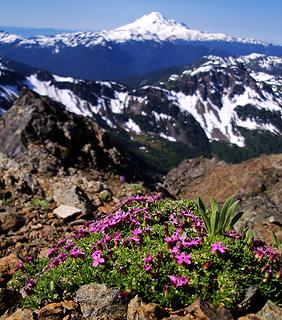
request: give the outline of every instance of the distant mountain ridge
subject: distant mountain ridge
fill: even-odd
[[[0,26],[0,30],[13,34],[27,38],[29,38],[43,35],[46,36],[50,36],[58,34],[65,33],[76,32],[73,30],[65,29],[45,28],[37,28],[27,27],[9,26]]]
[[[190,66],[178,74],[172,74],[154,85],[131,89],[116,82],[88,81],[55,75],[45,71],[37,71],[33,68],[20,66],[5,59],[0,60],[0,111],[3,113],[10,108],[19,95],[23,86],[63,104],[67,110],[82,116],[92,118],[105,130],[110,131],[126,144],[130,144],[133,150],[149,162],[153,160],[158,170],[164,173],[183,159],[203,155],[208,157],[214,155],[227,161],[236,162],[265,153],[273,153],[282,152],[282,74],[281,70],[282,58],[266,56],[259,53],[246,56],[235,57],[224,57],[210,56],[203,58],[200,63]]]
[[[59,32],[51,37],[45,36],[33,37],[29,39],[25,39],[20,37],[14,40],[18,42],[18,45],[32,45],[36,44],[45,46],[47,47],[56,45],[73,47],[78,45],[82,45],[89,47],[102,44],[106,45],[109,42],[115,42],[120,43],[130,41],[156,41],[160,42],[165,41],[216,41],[239,42],[253,44],[258,44],[267,46],[270,45],[252,38],[238,38],[219,33],[215,34],[191,29],[187,27],[184,23],[179,23],[174,20],[169,20],[165,18],[158,12],[152,12],[149,14],[144,16],[129,24],[110,30],[105,30],[98,32],[90,31],[66,32]],[[41,29],[44,30],[53,30],[51,29]]]
[[[152,12],[129,24],[112,30],[104,30],[100,32],[79,32],[60,34],[53,36],[38,36],[29,39],[0,31],[0,54],[8,58],[25,63],[30,63],[36,67],[47,70],[53,73],[57,74],[90,80],[119,80],[125,77],[143,75],[158,70],[196,62],[203,56],[212,54],[221,56],[238,55],[245,55],[255,52],[270,55],[282,55],[282,46],[276,46],[252,39],[235,38],[224,34],[213,34],[191,29],[182,23],[167,19],[157,12]]]

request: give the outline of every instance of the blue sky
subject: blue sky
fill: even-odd
[[[99,30],[116,27],[130,22],[152,11],[158,11],[166,17],[185,23],[192,28],[212,32],[220,32],[238,36],[251,36],[261,40],[275,43],[282,44],[282,0],[139,0],[106,0],[102,1],[90,0],[1,0],[0,5],[0,25],[5,26],[48,27],[68,29]]]

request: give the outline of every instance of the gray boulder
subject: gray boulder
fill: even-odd
[[[110,288],[103,284],[95,284],[83,285],[76,293],[75,297],[75,301],[79,304],[84,317],[88,320],[96,320],[101,317],[108,317],[112,319],[119,320],[126,319],[127,311],[127,304],[125,300],[122,295],[122,291],[114,288]]]

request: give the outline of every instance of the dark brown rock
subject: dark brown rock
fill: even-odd
[[[65,302],[53,303],[49,304],[42,308],[38,311],[38,320],[52,320],[71,319],[78,319],[81,317],[80,316],[77,311],[78,311],[78,306],[75,302],[71,301],[63,301]]]
[[[17,269],[18,264],[19,260],[15,254],[11,254],[7,256],[0,259],[0,285],[7,282],[15,272]]]
[[[239,320],[278,320],[282,319],[282,309],[271,301],[269,300],[263,307],[261,310],[256,313],[248,314],[237,319]]]
[[[16,231],[20,229],[24,224],[25,221],[23,217],[19,214],[11,212],[0,212],[0,233],[7,233],[10,231]]]
[[[163,310],[159,305],[152,303],[147,304],[142,301],[140,297],[137,296],[132,299],[128,305],[127,318],[127,320],[156,320],[161,319],[169,315],[168,314],[168,313]]]
[[[9,308],[13,307],[20,301],[21,297],[20,293],[16,292],[16,291],[5,288],[0,288],[0,315],[4,314]]]
[[[86,118],[67,111],[63,105],[47,97],[43,97],[24,88],[22,94],[13,107],[6,112],[3,118],[5,122],[5,126],[0,127],[0,152],[7,156],[15,159],[30,168],[30,171],[48,173],[53,175],[72,167],[81,168],[90,168],[107,169],[111,167],[118,171],[120,170],[133,175],[137,168],[133,168],[133,164],[128,157],[129,155],[124,152],[124,146],[121,146],[116,138],[104,130],[92,119]]]
[[[178,198],[184,198],[195,199],[200,196],[207,203],[211,195],[221,203],[234,193],[237,198],[242,200],[242,209],[246,211],[245,215],[241,219],[237,227],[249,227],[255,231],[256,236],[270,242],[271,230],[276,232],[278,238],[282,239],[281,225],[269,222],[269,218],[275,221],[281,221],[282,204],[281,200],[282,192],[282,154],[277,155],[269,155],[246,161],[239,164],[229,164],[213,159],[208,159],[200,158],[183,161],[180,165],[169,172],[164,181],[164,186],[170,194]]]
[[[198,299],[198,300],[188,307],[171,313],[171,316],[168,318],[164,318],[167,320],[234,320],[234,319],[230,311],[224,308],[217,308],[205,301],[201,299]]]
[[[248,288],[245,294],[245,296],[243,300],[237,305],[232,309],[232,313],[237,317],[248,314],[255,313],[261,309],[264,305],[266,302],[266,300],[261,293],[258,286],[256,285]]]
[[[248,315],[238,318],[238,320],[262,320],[254,314],[248,314]]]

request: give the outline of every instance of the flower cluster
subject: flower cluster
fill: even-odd
[[[35,287],[38,295],[39,288],[44,287],[43,282],[49,283],[50,279],[56,278],[61,292],[67,292],[70,282],[81,284],[96,281],[107,283],[138,294],[148,300],[172,307],[176,304],[183,305],[190,303],[202,294],[216,304],[230,304],[239,302],[247,284],[252,284],[252,278],[261,280],[262,285],[269,285],[268,292],[276,292],[281,289],[273,279],[281,277],[280,256],[278,252],[268,246],[262,241],[254,240],[253,245],[249,248],[244,240],[244,235],[231,229],[223,235],[211,237],[206,233],[203,220],[197,212],[196,207],[192,201],[184,201],[160,200],[160,195],[154,195],[147,197],[138,195],[123,201],[114,213],[105,215],[93,221],[88,222],[71,237],[60,240],[49,250],[46,265],[38,272],[30,275],[25,282],[24,290],[30,294]],[[57,272],[65,272],[62,277],[55,276]],[[258,262],[255,266],[251,265],[256,257]],[[20,262],[20,267],[24,272],[24,263]],[[240,259],[240,252],[244,255],[244,259]]]
[[[97,250],[92,253],[92,257],[93,261],[92,266],[96,268],[97,267],[101,264],[102,264],[106,261],[105,260],[102,256],[102,252],[101,250]]]
[[[186,286],[188,284],[189,280],[189,278],[188,277],[176,276],[170,275],[169,278],[173,286],[178,287]]]
[[[211,245],[211,250],[212,252],[221,253],[225,253],[226,249],[222,243],[223,242],[217,242],[212,244]]]
[[[279,259],[280,255],[279,251],[272,248],[266,245],[263,241],[255,239],[253,245],[253,249],[255,253],[255,255],[257,259],[261,259],[265,257],[269,259],[270,261],[274,261],[278,259]]]

